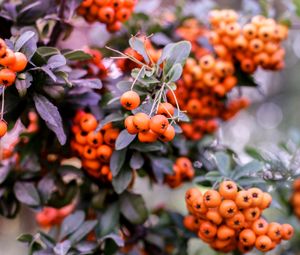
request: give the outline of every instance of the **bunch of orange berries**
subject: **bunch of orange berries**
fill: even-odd
[[[136,0],[83,0],[80,6],[78,7],[77,12],[79,15],[84,17],[86,21],[92,23],[96,21],[106,24],[107,30],[110,32],[115,32],[120,30],[122,26],[122,23],[126,22],[131,16],[135,6],[137,2]]]
[[[283,240],[288,240],[292,238],[294,231],[293,227],[288,224],[280,224],[276,222],[268,223],[262,216],[262,211],[269,207],[272,201],[271,195],[256,188],[251,188],[247,190],[239,190],[237,184],[232,181],[225,181],[219,184],[219,190],[208,190],[203,195],[199,189],[195,188],[189,189],[186,193],[186,204],[190,215],[186,216],[184,220],[185,227],[190,230],[197,233],[199,238],[210,245],[213,249],[223,252],[230,252],[237,249],[244,253],[251,251],[255,247],[264,253],[273,249]]]
[[[293,184],[293,193],[291,198],[291,202],[293,209],[295,215],[300,219],[300,178],[299,178],[295,180]]]
[[[195,174],[195,172],[191,161],[186,157],[180,157],[178,158],[177,158],[174,165],[173,164],[173,169],[174,173],[170,175],[166,175],[165,180],[165,181],[171,188],[175,188],[181,186],[181,184],[185,181],[187,181],[192,180]]]
[[[14,84],[16,79],[16,73],[19,72],[23,71],[27,65],[28,61],[26,56],[23,53],[19,52],[14,52],[10,49],[7,46],[4,40],[0,39],[0,64],[1,68],[0,73],[0,89],[3,85],[3,89],[10,86]],[[0,126],[0,138],[4,136],[7,132],[7,124],[5,120],[3,118],[3,113],[1,113]]]
[[[189,139],[198,140],[205,134],[210,134],[215,132],[218,127],[217,119],[219,118],[227,120],[235,115],[240,110],[248,105],[248,100],[243,98],[232,100],[226,104],[224,100],[226,96],[237,84],[237,79],[234,75],[234,67],[231,61],[229,61],[213,57],[210,53],[200,58],[198,62],[194,59],[190,58],[188,59],[184,68],[182,79],[177,82],[177,89],[174,93],[178,99],[178,103],[181,109],[185,110],[191,119],[191,123],[185,123],[181,124],[181,127],[185,136]],[[174,105],[176,105],[174,96],[169,92],[168,97],[169,101]]]
[[[102,181],[112,181],[112,174],[110,170],[109,165],[110,159],[115,147],[115,142],[119,134],[119,129],[113,127],[111,123],[107,124],[99,131],[97,131],[98,122],[92,114],[83,112],[84,111],[78,111],[75,117],[74,117],[72,130],[74,137],[71,142],[71,148],[76,155],[80,157],[82,162],[82,167],[86,170],[88,174]]]
[[[147,114],[142,112],[139,112],[133,115],[126,117],[124,124],[129,134],[138,134],[138,138],[140,142],[147,143],[152,143],[158,140],[158,139],[164,142],[168,142],[174,139],[175,135],[175,130],[173,126],[169,122],[168,118],[172,118],[174,111],[174,107],[169,103],[165,102],[159,104],[157,111],[155,115],[151,117]],[[134,91],[131,90],[124,93],[123,94],[120,99],[121,104],[125,109],[129,110],[133,110],[137,108],[140,104],[141,100],[139,95]]]
[[[282,41],[286,39],[288,34],[288,29],[286,26],[279,24],[273,19],[260,16],[254,16],[249,23],[242,26],[238,23],[238,14],[232,10],[214,10],[210,12],[209,19],[211,25],[212,31],[210,32],[209,39],[212,44],[217,55],[223,59],[233,59],[240,63],[241,68],[244,72],[253,73],[259,66],[268,70],[281,70],[284,66],[284,60],[285,52],[281,45]]]
[[[103,79],[107,77],[108,75],[108,68],[104,65],[103,61],[103,57],[100,51],[96,49],[86,48],[85,47],[84,51],[92,56],[92,59],[91,59],[87,61],[78,63],[78,64],[81,68],[83,64],[83,66],[87,71],[88,76],[93,77],[98,77],[99,79]]]
[[[38,212],[36,215],[36,220],[39,225],[44,228],[48,228],[54,226],[54,225],[58,225],[62,222],[64,218],[71,214],[74,209],[74,205],[73,204],[69,204],[71,205],[68,205],[59,209],[52,207],[44,207],[42,211]]]

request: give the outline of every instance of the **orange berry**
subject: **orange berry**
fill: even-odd
[[[273,222],[272,221],[269,225],[267,235],[268,236],[272,239],[271,240],[275,241],[279,241],[282,237],[282,227],[279,223]]]
[[[235,201],[238,207],[241,208],[247,208],[251,206],[252,204],[252,199],[251,195],[248,191],[244,190],[242,190],[237,193]]]
[[[82,131],[75,134],[75,140],[78,144],[82,145],[86,145],[87,143],[87,137],[88,133],[84,131]]]
[[[237,230],[241,229],[243,228],[245,223],[245,219],[244,215],[240,212],[237,212],[234,216],[226,220],[226,224],[231,228]]]
[[[217,233],[217,229],[216,225],[213,224],[207,221],[200,224],[199,232],[204,236],[207,238],[213,238],[215,237]]]
[[[254,53],[258,53],[262,51],[264,46],[263,42],[259,39],[255,39],[257,38],[253,39],[249,42],[249,50]]]
[[[236,184],[232,181],[225,181],[221,183],[219,187],[219,192],[221,196],[225,199],[230,199],[235,200],[236,196],[238,192],[238,188]]]
[[[225,225],[222,225],[218,228],[217,233],[217,238],[221,240],[228,240],[235,236],[235,231],[231,228]]]
[[[260,206],[261,202],[262,204],[263,196],[263,192],[258,188],[250,188],[248,191],[250,194],[252,198],[252,206]]]
[[[100,158],[101,161],[105,163],[108,163],[113,152],[113,150],[110,146],[106,145],[102,145],[97,148],[97,157]]]
[[[253,231],[254,231],[256,235],[263,235],[267,234],[268,229],[269,225],[267,221],[262,218],[255,220],[252,225],[252,227],[251,227]]]
[[[243,245],[250,246],[254,245],[256,240],[256,236],[254,232],[250,229],[244,229],[239,235],[239,240]]]
[[[82,162],[82,167],[87,170],[92,171],[96,171],[100,169],[101,167],[101,163],[97,160],[93,160],[83,159]]]
[[[84,0],[81,2],[81,6],[84,7],[90,7],[92,5],[93,1],[94,0]]]
[[[0,85],[3,85],[7,87],[13,85],[15,81],[16,77],[16,74],[12,71],[9,69],[5,68],[0,70]]]
[[[126,22],[130,17],[131,15],[131,11],[127,8],[123,8],[119,9],[116,13],[116,19],[122,22]]]
[[[255,245],[257,249],[263,252],[265,252],[269,251],[272,245],[272,241],[271,240],[268,236],[264,235],[260,235],[262,236],[258,236],[256,240]]]
[[[122,23],[120,21],[116,21],[112,23],[106,25],[107,30],[112,33],[116,32],[120,30],[122,26]]]
[[[80,126],[83,131],[87,132],[94,131],[96,129],[97,125],[97,121],[96,119],[92,114],[86,113],[82,118],[80,121]]]
[[[129,134],[137,134],[139,131],[135,126],[133,122],[133,120],[134,116],[128,116],[125,120],[124,124]]]
[[[294,228],[289,224],[283,224],[282,227],[282,239],[285,240],[289,240],[293,237],[294,233]]]
[[[129,110],[133,110],[137,108],[140,104],[140,98],[138,94],[136,92],[132,91],[127,91],[121,96],[120,100],[121,104],[125,109]]]
[[[7,47],[6,44],[4,40],[0,38],[0,59],[6,52]]]
[[[27,65],[28,61],[26,56],[22,53],[20,52],[16,52],[14,53],[15,57],[15,61],[14,63],[9,65],[9,69],[10,69],[15,72],[20,72],[24,70]]]
[[[207,210],[207,208],[204,203],[202,197],[198,197],[196,198],[192,201],[192,205],[193,211],[195,214],[199,214],[202,215],[206,214]]]
[[[174,114],[174,108],[172,104],[165,102],[164,103],[160,103],[157,111],[157,114],[162,115],[163,115],[168,118],[171,118]]]
[[[202,198],[202,194],[200,190],[197,188],[191,188],[187,190],[185,196],[185,200],[187,204],[192,204],[193,200],[197,199],[198,198]]]
[[[209,208],[208,212],[206,214],[206,218],[214,224],[216,225],[220,225],[222,223],[223,219],[222,217],[216,208]]]
[[[109,6],[104,6],[106,7],[101,7],[98,12],[98,17],[101,22],[110,24],[111,23],[114,21],[115,17],[115,12],[113,8]]]
[[[243,212],[243,213],[245,217],[246,221],[254,221],[258,219],[261,215],[261,212],[259,208],[257,207],[252,207],[245,209]]]
[[[96,159],[97,153],[96,149],[87,145],[86,147],[85,145],[83,152],[83,156],[85,159],[92,160]]]
[[[103,143],[103,137],[101,133],[100,132],[90,131],[87,136],[87,141],[88,145],[92,147],[96,147],[96,148]]]
[[[207,56],[203,56],[200,60],[200,65],[202,69],[207,71],[210,70],[214,67],[215,63],[215,61],[214,57],[210,55],[205,55]]]
[[[4,66],[5,67],[10,66],[8,65],[12,65],[14,64],[16,60],[15,53],[11,50],[8,48],[7,48],[5,53],[0,59],[0,65]]]
[[[8,130],[7,124],[4,120],[0,120],[0,138],[2,138],[7,132],[7,128]]]
[[[222,200],[221,196],[218,191],[213,190],[209,190],[205,192],[204,195],[203,200],[204,198],[204,204],[207,206],[205,207],[212,208],[217,207],[221,204]]]
[[[272,197],[269,193],[265,192],[263,194],[263,198],[261,203],[259,207],[262,209],[266,209],[267,208],[271,205],[272,199]]]
[[[133,119],[133,123],[137,130],[138,128],[139,132],[144,132],[149,130],[150,126],[150,117],[146,114],[141,112],[136,114],[135,115]]]
[[[169,125],[168,119],[163,115],[156,115],[152,117],[150,121],[150,129],[154,132],[158,134],[163,134],[167,129]]]
[[[164,142],[168,142],[173,140],[175,136],[175,130],[173,126],[172,125],[168,125],[168,126],[165,132],[164,133],[159,135],[159,139]]]
[[[256,37],[257,33],[257,27],[256,29],[255,25],[251,24],[247,24],[243,27],[242,31],[244,36],[249,40],[250,40]]]
[[[145,143],[152,143],[156,141],[158,137],[158,135],[151,130],[146,130],[148,131],[140,132],[139,131],[138,137],[139,141]]]
[[[105,131],[104,137],[104,141],[107,145],[114,146],[115,144],[116,139],[117,139],[119,134],[119,130],[114,128],[112,129],[108,129],[110,130]]]
[[[225,218],[230,218],[234,216],[237,212],[238,210],[237,206],[234,201],[230,200],[223,200],[220,205],[219,207],[219,211],[221,215]]]

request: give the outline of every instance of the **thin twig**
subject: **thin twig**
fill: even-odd
[[[133,90],[133,88],[137,81],[139,77],[142,72],[143,69],[144,71],[144,66],[142,66],[142,67],[139,71],[136,77],[131,86],[131,90]]]

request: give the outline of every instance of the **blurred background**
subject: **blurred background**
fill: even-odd
[[[291,139],[298,139],[300,132],[300,34],[300,20],[294,16],[294,6],[292,0],[257,1],[253,0],[223,0],[217,1],[201,0],[176,2],[184,7],[184,12],[189,15],[194,15],[201,21],[207,20],[207,11],[215,6],[219,8],[232,8],[239,11],[245,15],[242,19],[261,13],[267,9],[269,16],[275,18],[289,18],[292,24],[288,39],[285,43],[286,53],[286,66],[284,70],[277,73],[258,70],[255,75],[255,79],[259,85],[259,90],[248,88],[242,92],[250,98],[252,103],[249,109],[240,112],[236,118],[223,125],[218,134],[220,142],[229,146],[242,155],[244,161],[249,160],[244,151],[245,146],[256,146],[260,148],[271,150],[279,142]],[[34,233],[37,226],[34,220],[34,213],[24,207],[19,218],[12,220],[0,218],[0,254],[11,255],[25,254],[23,245],[16,241],[16,237],[21,233],[30,232]],[[154,186],[152,190],[145,179],[139,179],[136,183],[135,188],[136,192],[141,193],[145,196],[149,209],[161,204],[180,212],[186,213],[183,199],[183,195],[188,186],[186,185],[178,189],[170,191],[169,188]],[[62,47],[82,48],[85,44],[103,47],[110,36],[101,24],[95,24],[90,26],[80,20],[75,20],[75,30],[67,41],[61,42]],[[140,0],[135,12],[142,12],[151,13],[152,16],[159,15],[164,11],[175,9],[175,0]],[[200,249],[199,240],[192,240],[190,254],[215,254],[211,251]],[[269,214],[274,217],[280,215],[280,210],[272,209]]]

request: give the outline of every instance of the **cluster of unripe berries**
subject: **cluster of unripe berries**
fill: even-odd
[[[110,32],[115,32],[121,29],[123,23],[127,21],[131,16],[137,1],[138,0],[83,0],[79,7],[78,6],[77,12],[79,15],[84,17],[87,22],[92,23],[96,21],[106,24],[107,30]]]
[[[239,99],[231,100],[227,99],[227,104],[225,99],[226,95],[237,85],[237,79],[234,75],[234,67],[231,61],[224,60],[214,57],[210,54],[201,57],[198,62],[194,59],[190,58],[188,59],[184,68],[182,79],[177,82],[177,87],[175,94],[179,105],[182,110],[185,110],[191,119],[191,123],[182,123],[181,127],[185,136],[189,139],[198,140],[205,134],[210,134],[215,132],[218,127],[217,119],[223,119],[227,120],[243,108],[245,108],[248,104],[246,99]],[[170,93],[168,93],[168,99],[173,105],[177,105],[174,96]]]
[[[291,204],[293,208],[294,213],[300,220],[300,178],[299,178],[295,180],[293,184],[293,193],[291,199]]]
[[[74,209],[74,205],[73,204],[69,204],[71,205],[68,205],[59,209],[52,207],[44,207],[41,211],[36,214],[36,220],[40,227],[47,228],[54,226],[55,225],[59,225],[63,220],[66,217],[70,214],[71,214]]]
[[[0,39],[0,64],[1,68],[0,73],[0,88],[3,87],[1,86],[8,87],[14,84],[16,79],[16,73],[20,72],[24,70],[28,62],[27,58],[23,53],[19,52],[14,52],[10,49],[7,46],[4,40]],[[0,138],[4,136],[7,132],[7,124],[2,118],[0,121]]]
[[[158,108],[155,115],[151,117],[147,114],[142,112],[139,112],[133,115],[126,117],[124,124],[129,134],[138,134],[138,138],[140,142],[147,143],[152,143],[158,140],[158,139],[164,142],[168,142],[172,140],[175,136],[175,131],[174,127],[170,124],[168,119],[173,117],[174,111],[174,107],[169,103],[165,102],[159,104]],[[127,91],[121,96],[120,100],[121,104],[125,109],[129,110],[133,110],[137,108],[140,104],[140,97],[136,92],[132,91]]]
[[[109,166],[110,159],[115,147],[115,142],[119,134],[119,129],[113,127],[111,123],[107,124],[99,131],[96,130],[98,126],[98,122],[92,114],[83,112],[84,111],[78,111],[73,121],[72,131],[74,135],[74,137],[71,142],[71,148],[75,154],[81,158],[82,163],[82,167],[86,170],[89,175],[102,181],[112,181],[112,175]]]
[[[279,70],[283,68],[285,51],[281,46],[281,42],[287,38],[288,33],[288,29],[286,26],[276,23],[276,21],[270,18],[266,18],[262,16],[254,16],[249,23],[242,26],[238,22],[238,14],[232,10],[214,10],[210,12],[209,19],[212,31],[210,32],[209,39],[212,44],[217,55],[221,58],[230,60],[231,59],[239,63],[243,71],[249,73],[253,73],[258,66],[268,70]]]
[[[191,161],[186,157],[181,157],[177,158],[173,166],[173,171],[174,173],[170,175],[166,175],[165,180],[166,183],[172,188],[176,188],[180,186],[184,181],[188,181],[193,179],[195,172]]]
[[[251,188],[247,190],[239,190],[237,184],[232,181],[225,181],[219,184],[219,190],[208,190],[203,195],[199,189],[195,188],[189,189],[186,193],[186,204],[190,215],[186,216],[184,220],[184,225],[190,230],[197,233],[199,238],[210,245],[213,249],[223,252],[229,252],[237,250],[243,253],[249,252],[255,247],[262,252],[266,252],[273,249],[283,240],[288,240],[292,238],[294,231],[293,227],[288,224],[281,224],[274,222],[268,223],[262,216],[262,211],[269,207],[272,201],[271,195],[256,188]]]

